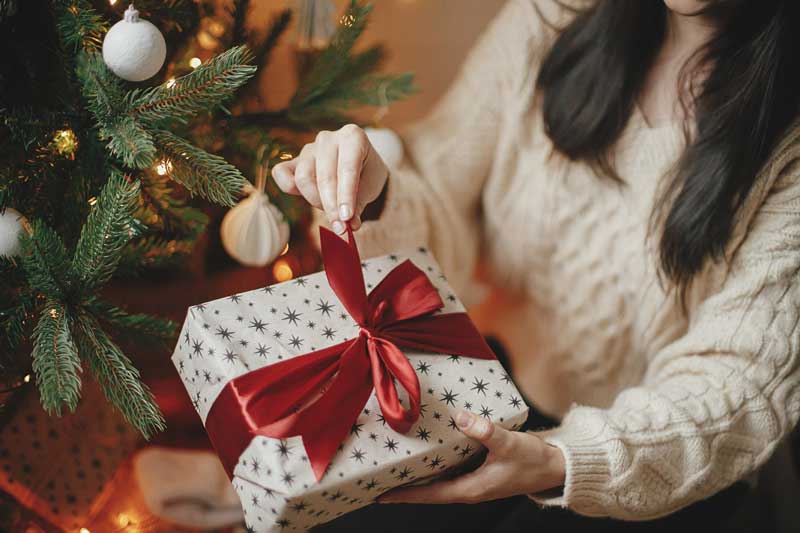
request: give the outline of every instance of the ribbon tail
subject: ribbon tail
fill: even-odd
[[[383,339],[373,338],[368,341],[368,349],[371,362],[372,377],[376,393],[384,418],[390,427],[401,434],[407,433],[419,417],[421,393],[419,379],[409,361],[396,345]],[[398,396],[395,380],[406,390],[410,404],[408,409],[403,408]]]
[[[330,382],[329,386],[318,399],[300,411],[257,430],[256,434],[277,438],[286,438],[298,435],[302,437],[304,446],[317,481],[321,480],[340,445],[344,441],[368,400],[372,392],[369,360],[365,355],[366,348],[363,337],[359,337],[350,343],[342,356],[339,366],[339,371]]]

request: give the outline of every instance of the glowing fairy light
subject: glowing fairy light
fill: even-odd
[[[287,243],[280,254],[281,256],[286,254],[288,252],[289,248],[289,243]]]
[[[167,160],[161,160],[156,166],[156,171],[158,175],[163,176],[167,174],[171,171],[173,167],[171,162]]]
[[[190,59],[189,64],[191,67],[195,69],[199,67],[202,63],[201,59],[197,57],[194,57]]]
[[[70,157],[74,156],[74,154],[78,147],[78,139],[74,132],[70,129],[56,131],[52,141],[56,152],[62,155]]]
[[[26,374],[23,378],[23,382],[25,383],[29,383],[31,380],[31,376],[30,374]]]
[[[168,79],[166,83],[167,88],[172,88],[176,83],[176,79],[173,77],[172,77]]]
[[[285,260],[281,259],[276,261],[273,267],[273,274],[275,278],[278,282],[281,282],[289,280],[293,278],[294,274],[291,268]]]

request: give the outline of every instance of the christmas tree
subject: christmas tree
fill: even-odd
[[[127,313],[124,304],[103,298],[104,287],[128,276],[146,275],[154,269],[180,268],[209,221],[198,200],[232,206],[240,199],[250,178],[279,160],[293,157],[301,142],[291,134],[352,122],[350,111],[360,105],[385,105],[414,91],[411,75],[388,75],[377,73],[384,52],[378,46],[356,52],[355,44],[366,26],[370,7],[353,0],[324,43],[310,43],[295,94],[284,108],[268,109],[259,101],[255,79],[288,26],[294,11],[278,12],[269,27],[260,32],[247,27],[249,0],[233,0],[221,14],[217,3],[188,0],[138,0],[119,25],[152,22],[162,32],[167,59],[141,82],[142,72],[128,73],[130,58],[103,44],[110,27],[119,21],[128,6],[114,0],[0,0],[0,37],[6,57],[0,69],[0,382],[17,385],[32,371],[44,409],[55,415],[75,408],[80,398],[81,382],[88,373],[101,385],[107,399],[146,437],[164,428],[163,418],[132,359],[123,352],[120,342],[173,344],[176,325],[155,315]],[[291,222],[298,220],[304,208],[270,186],[267,192]],[[306,18],[316,2],[299,2],[300,13]],[[207,49],[220,49],[214,57],[200,58]],[[135,49],[135,39],[125,43]]]

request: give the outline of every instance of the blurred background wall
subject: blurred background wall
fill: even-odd
[[[384,45],[388,53],[384,69],[393,72],[414,72],[420,92],[405,101],[393,104],[389,113],[384,119],[385,125],[398,127],[421,116],[432,106],[454,77],[460,64],[482,30],[506,0],[372,0],[374,8],[360,48],[379,42]],[[271,108],[289,99],[295,86],[295,72],[290,53],[282,53],[294,38],[294,26],[282,41],[262,79],[262,94]],[[277,10],[294,5],[292,0],[253,0],[249,23],[252,28],[263,31]],[[343,11],[349,0],[336,0],[339,14]],[[358,116],[364,118],[371,117],[367,112]]]

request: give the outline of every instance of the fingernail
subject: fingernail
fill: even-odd
[[[352,211],[349,205],[342,203],[339,208],[339,213],[340,217],[343,221],[347,221],[351,216],[352,215]]]
[[[469,412],[461,410],[457,413],[456,418],[456,422],[458,426],[462,428],[466,428],[470,426],[473,420],[474,416]]]
[[[345,232],[345,227],[343,223],[338,220],[337,220],[332,223],[332,228],[336,233],[341,234]]]
[[[358,229],[362,224],[362,222],[359,215],[355,215],[351,221],[351,227],[354,231]]]

